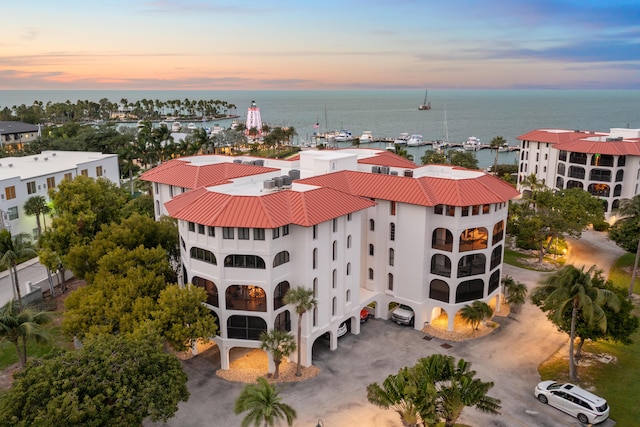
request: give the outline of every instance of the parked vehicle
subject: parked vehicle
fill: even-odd
[[[347,322],[342,322],[344,323],[341,323],[336,332],[337,337],[339,338],[345,335],[348,331],[348,329]],[[331,333],[327,332],[322,336],[326,339],[330,339],[330,334]]]
[[[414,325],[415,317],[413,310],[409,306],[402,304],[400,304],[392,310],[392,314],[391,319],[398,324],[402,324],[412,326]]]
[[[539,383],[535,388],[534,394],[539,401],[545,404],[548,404],[569,414],[575,417],[583,424],[597,424],[607,419],[609,415],[609,407],[606,400],[571,383],[561,383],[549,380]]]
[[[360,321],[361,323],[365,323],[368,319],[370,315],[369,311],[365,308],[362,308],[360,314]]]

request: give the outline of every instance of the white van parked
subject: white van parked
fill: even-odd
[[[609,415],[609,407],[606,400],[571,383],[560,383],[553,381],[542,381],[536,387],[534,393],[538,400],[544,404],[548,404],[569,414],[575,417],[583,424],[597,424],[607,419]]]

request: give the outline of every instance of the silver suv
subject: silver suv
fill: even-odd
[[[536,387],[534,393],[538,400],[543,403],[548,404],[569,414],[575,417],[583,424],[597,424],[607,419],[609,414],[609,407],[606,400],[591,393],[571,383],[560,383],[552,381],[542,381]]]

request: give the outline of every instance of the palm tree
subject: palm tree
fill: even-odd
[[[389,375],[382,384],[372,383],[367,386],[367,400],[371,403],[381,408],[386,409],[393,408],[400,416],[402,421],[402,425],[406,427],[417,427],[419,420],[417,402],[429,400],[427,399],[420,399],[417,393],[419,391],[415,383],[415,377],[410,369],[405,367],[400,370],[397,375]]]
[[[26,342],[31,339],[41,342],[46,342],[48,339],[48,334],[40,326],[49,322],[52,317],[52,313],[44,311],[38,311],[28,306],[23,309],[15,307],[13,299],[0,309],[0,337],[9,341],[14,344],[21,367],[24,368],[27,360],[27,355]]]
[[[241,393],[235,402],[234,413],[237,415],[244,412],[248,412],[243,419],[241,425],[243,427],[247,427],[251,425],[258,427],[263,423],[263,427],[274,426],[276,422],[282,419],[286,419],[287,424],[291,426],[297,415],[295,410],[290,406],[282,402],[277,390],[262,377],[258,377],[257,384],[249,384],[244,387]]]
[[[491,140],[490,145],[490,149],[496,151],[495,156],[492,172],[495,174],[496,173],[499,151],[500,148],[506,144],[506,140],[501,136],[496,136]]]
[[[275,366],[274,379],[279,379],[279,369],[283,358],[289,356],[296,348],[296,343],[293,336],[290,332],[273,329],[261,333],[260,338],[262,342],[260,348],[271,353]]]
[[[525,284],[518,282],[509,275],[507,275],[502,278],[502,284],[504,285],[506,297],[506,302],[510,304],[515,311],[523,304],[526,302],[526,297],[528,290]]]
[[[465,407],[473,407],[481,412],[493,414],[497,414],[500,407],[500,400],[487,396],[487,392],[494,386],[493,382],[483,382],[475,377],[476,372],[469,369],[471,364],[463,359],[460,359],[455,367],[453,357],[441,355],[433,355],[448,358],[449,366],[445,369],[445,373],[451,373],[438,384],[439,388],[438,395],[438,414],[445,419],[445,427],[453,427]]]
[[[295,310],[298,316],[297,333],[297,361],[296,376],[301,376],[301,349],[302,327],[302,318],[305,313],[318,305],[314,297],[313,290],[299,287],[289,289],[285,295],[283,300],[285,304],[291,304],[295,306]]]
[[[21,259],[30,256],[36,255],[35,251],[30,245],[30,238],[28,234],[22,233],[12,236],[8,230],[4,229],[0,231],[0,264],[13,272],[13,282],[16,290],[20,312],[22,309],[22,304],[20,288],[18,278],[17,262]]]
[[[602,307],[606,305],[615,311],[619,310],[620,302],[617,296],[612,291],[597,287],[592,280],[592,275],[597,274],[595,265],[585,272],[583,267],[579,269],[572,265],[567,265],[545,279],[533,292],[531,297],[532,301],[544,311],[549,311],[548,317],[557,325],[561,324],[566,311],[571,310],[571,318],[569,348],[569,376],[571,381],[576,381],[577,377],[576,372],[574,353],[574,343],[576,336],[576,327],[578,312],[588,323],[599,326],[605,332],[607,325],[607,318]]]
[[[640,220],[640,195],[637,195],[630,199],[625,199],[621,200],[619,209],[618,210],[619,214],[624,217],[622,220],[627,220],[636,221]],[[640,259],[640,238],[638,242],[631,280],[629,286],[628,295],[629,299],[632,296],[634,287],[635,280],[637,276],[637,270]]]
[[[23,207],[26,215],[30,216],[35,215],[36,217],[38,233],[38,236],[40,236],[42,232],[40,217],[42,215],[44,226],[46,229],[45,215],[50,212],[50,208],[46,201],[44,196],[37,195],[29,198],[25,203]]]
[[[460,310],[460,314],[461,318],[471,325],[473,330],[477,330],[481,322],[489,318],[493,315],[493,311],[489,305],[484,302],[476,300],[471,305],[467,304]]]

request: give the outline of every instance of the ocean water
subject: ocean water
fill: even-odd
[[[474,135],[487,144],[496,136],[502,136],[512,145],[518,145],[518,136],[535,129],[544,128],[557,128],[606,131],[614,127],[640,128],[640,91],[635,90],[429,90],[429,99],[433,109],[421,112],[417,108],[424,98],[423,90],[365,90],[225,91],[29,91],[10,91],[0,91],[0,108],[32,103],[36,100],[58,102],[85,100],[96,101],[105,98],[118,103],[123,97],[130,101],[145,99],[161,100],[180,99],[217,99],[236,105],[235,113],[245,119],[247,108],[255,101],[261,112],[262,121],[273,126],[294,126],[298,134],[297,143],[309,141],[316,130],[312,126],[318,122],[320,132],[348,129],[357,137],[366,129],[379,138],[394,138],[402,132],[423,134],[425,140],[445,139],[447,132],[449,141],[461,142]],[[476,153],[481,167],[492,165],[495,152],[484,150]],[[499,163],[517,163],[517,153],[500,153]],[[407,148],[417,161],[429,146]],[[219,125],[228,128],[230,121],[219,121]],[[367,146],[381,147],[385,144],[368,144]]]

